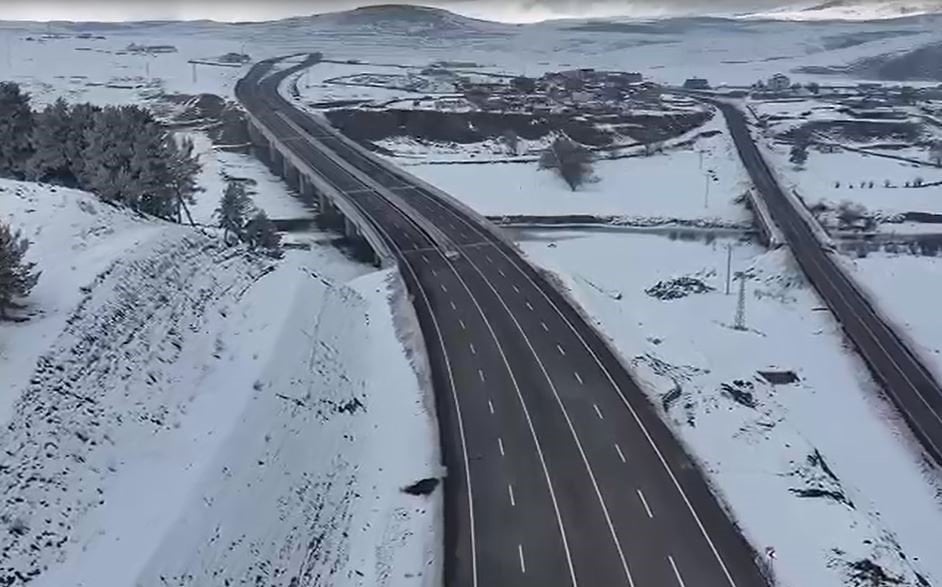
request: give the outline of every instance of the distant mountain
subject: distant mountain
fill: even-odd
[[[515,28],[514,25],[483,20],[462,16],[443,9],[412,5],[374,5],[341,12],[317,14],[311,16],[286,19],[281,23],[299,25],[312,25],[319,28],[404,35],[429,36],[441,36],[454,35],[459,36],[497,34]]]
[[[942,14],[942,0],[829,0],[815,4],[795,4],[769,11],[750,13],[744,16],[748,18],[783,20],[834,20],[867,21],[894,19],[917,16]]]

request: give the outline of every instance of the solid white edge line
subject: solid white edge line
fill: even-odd
[[[641,489],[637,489],[637,494],[649,518],[654,518],[654,515]]]
[[[691,515],[731,587],[737,587],[735,581],[697,512],[663,454],[657,446],[647,428],[621,388],[599,357],[580,333],[544,290],[536,284],[533,280],[517,263],[528,263],[521,258],[517,262],[484,234],[485,229],[463,219],[443,203],[432,197],[426,196],[428,200],[434,203],[447,212],[457,216],[467,225],[480,235],[514,266],[521,275],[538,291],[570,329],[599,367],[630,413],[661,464]],[[618,355],[614,350],[608,348],[618,362]],[[498,236],[488,235],[494,239],[499,240]],[[416,191],[421,196],[423,192]],[[594,328],[588,323],[589,328]]]
[[[438,319],[433,311],[428,295],[416,273],[408,262],[402,250],[395,246],[395,242],[383,227],[376,222],[377,229],[392,244],[392,248],[399,251],[401,257],[400,272],[404,266],[412,275],[417,285],[431,317],[446,366],[450,388],[454,403],[465,473],[470,533],[472,587],[477,587],[479,583],[473,498],[470,469],[470,460],[467,449],[467,443],[460,403],[454,381],[454,375]],[[362,213],[370,217],[359,203],[355,205]],[[439,252],[443,259],[448,260]],[[521,562],[523,562],[521,549]],[[570,560],[570,569],[572,564]]]
[[[472,261],[468,259],[470,265],[478,274],[494,295],[511,319],[537,363],[555,399],[565,421],[585,467],[590,481],[594,490],[624,571],[629,587],[634,587],[634,582],[623,550],[607,506],[590,462],[569,414],[555,384],[549,374],[543,362],[526,333],[513,313],[480,268]],[[454,269],[454,265],[446,258],[453,270],[475,304],[480,308],[476,298],[461,275]],[[492,335],[503,356],[502,347],[492,329]],[[525,414],[529,418],[525,403],[521,395],[520,397]],[[575,585],[576,579],[573,567],[571,576]],[[481,311],[481,313],[490,329],[490,323]],[[567,558],[569,558],[568,545],[566,545]],[[552,494],[554,501],[555,506],[555,494]],[[562,532],[561,518],[560,525]]]
[[[668,560],[671,567],[675,576],[680,587],[686,587],[686,586],[680,573],[672,556],[668,554]]]

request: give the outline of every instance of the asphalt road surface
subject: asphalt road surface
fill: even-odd
[[[929,372],[883,320],[855,285],[837,265],[818,240],[812,230],[780,188],[749,133],[744,114],[734,106],[723,102],[714,102],[724,114],[742,159],[754,183],[766,201],[769,211],[809,280],[830,308],[886,393],[898,408],[931,457],[942,465],[942,390]],[[840,422],[840,415],[835,413],[836,425],[853,423]]]
[[[383,167],[372,156],[336,137],[331,130],[278,95],[278,83],[299,66],[273,74],[270,62],[257,65],[237,86],[238,99],[282,142],[361,209],[393,249],[419,316],[432,366],[447,474],[445,485],[445,584],[452,586],[750,586],[767,584],[755,562],[755,554],[715,499],[702,476],[618,360],[576,310],[511,247],[471,215],[414,183],[406,174]],[[450,239],[461,255],[446,255],[424,227],[430,222]]]

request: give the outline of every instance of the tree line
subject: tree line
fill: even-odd
[[[180,222],[199,189],[196,179],[201,166],[193,152],[193,143],[188,139],[179,140],[146,109],[139,106],[98,106],[86,103],[70,104],[61,99],[39,111],[32,111],[29,96],[14,82],[0,82],[0,177],[50,183],[92,192],[103,200],[170,221]]]

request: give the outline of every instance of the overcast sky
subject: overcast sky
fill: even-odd
[[[772,7],[788,3],[781,0],[430,0],[410,2],[395,0],[242,0],[0,0],[0,19],[19,20],[84,20],[201,19],[206,18],[223,21],[264,20],[340,10],[363,5],[386,3],[409,3],[439,6],[467,15],[492,19],[519,22],[559,17],[624,15],[629,16],[651,16],[668,13],[711,13]]]

